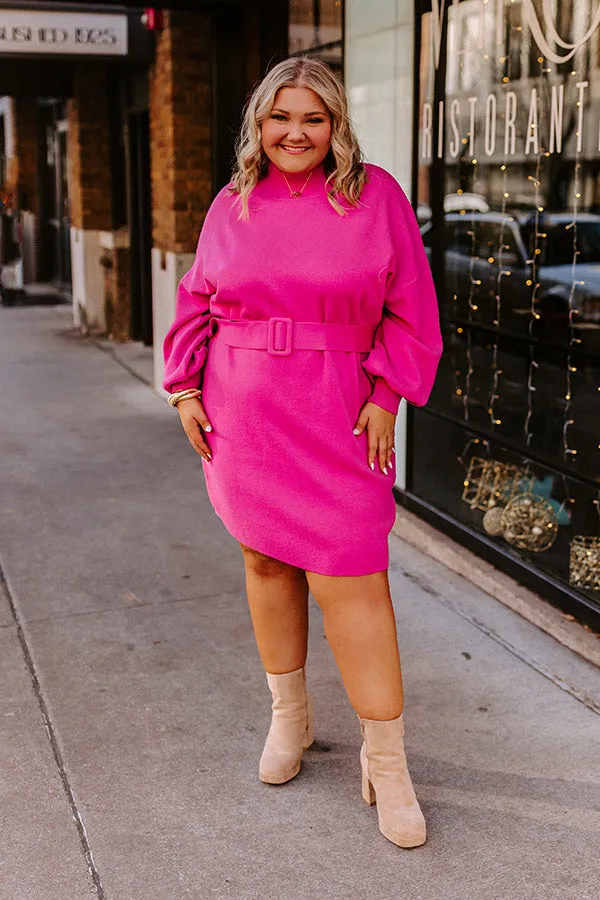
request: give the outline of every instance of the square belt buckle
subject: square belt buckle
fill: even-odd
[[[286,317],[272,317],[268,319],[267,338],[267,351],[272,355],[283,356],[287,356],[291,354],[292,346],[292,333],[293,319]],[[278,332],[277,326],[281,324],[285,325],[284,347],[275,347],[275,339]]]

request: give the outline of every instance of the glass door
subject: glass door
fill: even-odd
[[[62,285],[71,285],[71,262],[70,239],[71,215],[68,163],[68,133],[66,120],[61,120],[57,125],[57,167],[56,171],[57,185],[57,245],[58,279]]]

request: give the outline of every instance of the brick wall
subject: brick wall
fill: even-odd
[[[37,213],[38,209],[38,154],[37,107],[35,97],[31,96],[17,96],[13,101],[14,145],[15,162],[11,177],[15,180],[20,208]]]
[[[102,64],[76,64],[74,78],[74,97],[68,101],[69,141],[68,149],[71,179],[71,202],[72,224],[76,228],[107,230],[112,229],[112,188],[110,162],[110,132],[106,69]]]
[[[105,250],[102,262],[105,271],[104,278],[106,333],[115,341],[126,341],[130,339],[131,319],[130,264],[130,248],[115,248],[111,250]]]
[[[158,249],[179,253],[195,251],[200,227],[212,198],[211,168],[211,68],[210,17],[208,13],[174,12],[165,12],[165,25],[157,40],[155,62],[149,73],[152,203],[153,207],[153,243]]]
[[[4,130],[5,144],[3,149],[6,155],[4,160],[5,164],[4,181],[1,187],[5,190],[7,198],[16,198],[17,194],[19,170],[15,147],[16,140],[15,127],[15,101],[14,97],[5,96],[0,99],[1,109],[4,121]]]

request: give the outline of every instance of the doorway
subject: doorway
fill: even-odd
[[[53,175],[53,195],[51,203],[51,214],[48,218],[48,224],[51,236],[49,266],[49,279],[63,291],[71,292],[71,258],[70,245],[71,211],[68,163],[68,122],[65,117],[56,121],[53,132],[48,135],[48,165]]]
[[[150,163],[150,134],[148,109],[130,111],[127,112],[129,204],[131,279],[131,338],[151,347],[153,341],[152,298],[151,256],[152,244],[152,221]]]

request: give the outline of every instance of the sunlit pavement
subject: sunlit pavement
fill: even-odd
[[[315,702],[317,744],[306,753],[301,774],[286,786],[260,784],[256,770],[270,718],[270,699],[253,639],[246,603],[242,553],[213,511],[206,494],[200,458],[191,450],[173,410],[101,344],[73,334],[66,308],[0,308],[0,559],[5,580],[0,598],[0,734],[2,834],[0,845],[0,896],[9,900],[82,900],[96,894],[111,900],[168,900],[185,897],[284,900],[363,898],[417,900],[585,900],[597,897],[597,857],[600,830],[600,679],[596,669],[468,583],[392,536],[390,574],[405,673],[407,749],[415,786],[427,819],[430,837],[424,847],[406,852],[386,841],[377,829],[376,811],[360,800],[358,721],[344,693],[313,601],[308,679]]]

